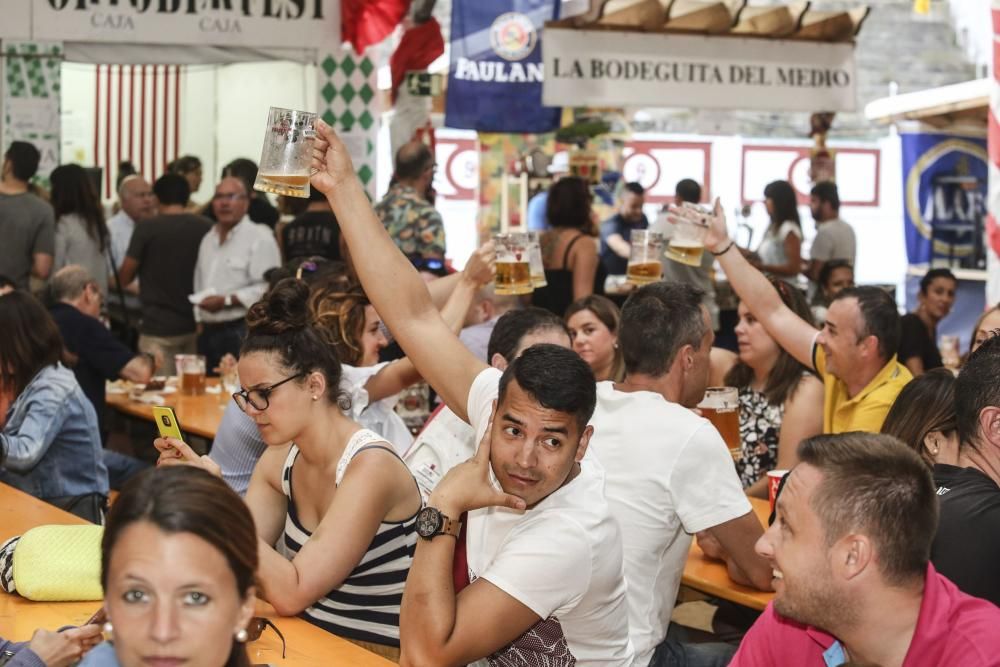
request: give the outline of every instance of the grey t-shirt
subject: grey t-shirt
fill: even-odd
[[[11,195],[0,193],[0,237],[3,241],[0,251],[0,274],[12,279],[19,288],[28,289],[30,274],[33,262],[33,255],[42,253],[54,256],[54,231],[55,225],[53,208],[47,203],[32,193]]]
[[[856,256],[856,240],[855,233],[851,225],[838,218],[817,224],[817,233],[813,241],[810,252],[810,259],[824,262],[836,259],[841,259],[849,261],[854,266]]]
[[[96,281],[101,292],[106,298],[108,291],[109,263],[99,240],[88,232],[86,221],[79,214],[71,213],[60,217],[56,224],[54,265],[52,269],[53,273],[69,265],[79,265],[86,269],[91,278]]]

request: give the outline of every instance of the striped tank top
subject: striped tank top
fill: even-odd
[[[399,613],[404,586],[416,546],[416,514],[401,522],[382,522],[362,559],[342,584],[305,609],[300,615],[311,623],[341,637],[399,648]],[[278,543],[278,552],[287,559],[292,560],[312,534],[300,524],[293,496],[291,479],[292,469],[299,452],[293,443],[285,461],[282,473],[282,489],[288,500],[288,508],[283,535]],[[374,432],[363,429],[352,436],[337,466],[335,484],[339,485],[352,458],[360,451],[371,448],[384,449],[396,455],[391,445]]]

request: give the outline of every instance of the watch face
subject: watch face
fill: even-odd
[[[418,514],[416,521],[416,529],[419,536],[426,538],[432,537],[438,533],[443,522],[441,513],[436,508],[430,507],[424,507]]]

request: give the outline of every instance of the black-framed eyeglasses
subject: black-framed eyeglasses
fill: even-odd
[[[306,374],[301,372],[269,386],[251,390],[242,390],[232,394],[233,399],[241,410],[245,411],[248,404],[259,411],[263,411],[267,409],[269,405],[269,396],[277,388],[286,383],[299,378]]]

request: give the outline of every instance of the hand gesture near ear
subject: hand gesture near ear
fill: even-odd
[[[498,490],[490,480],[490,453],[492,442],[492,426],[496,411],[496,402],[494,401],[493,412],[476,454],[468,460],[452,468],[439,483],[430,496],[429,505],[439,509],[450,517],[456,517],[463,512],[493,506],[506,507],[517,510],[523,510],[527,507],[523,498]]]

